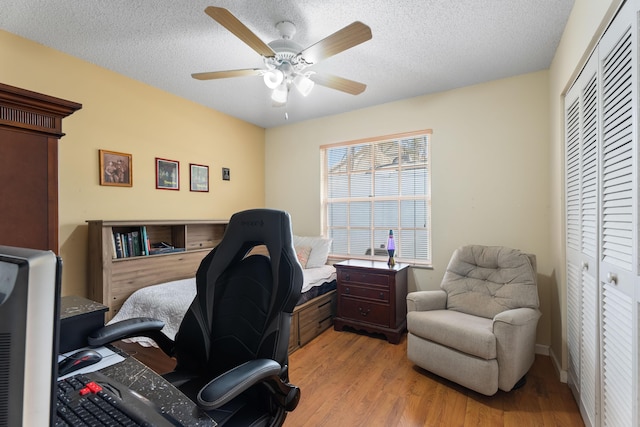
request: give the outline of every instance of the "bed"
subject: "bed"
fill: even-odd
[[[329,244],[325,241],[326,249],[317,247],[318,238],[309,238],[297,237],[296,253],[304,268],[304,278],[301,295],[293,313],[289,349],[291,353],[308,342],[332,325],[335,314],[336,298],[336,270],[332,265],[326,264]],[[113,318],[108,323],[112,323],[134,317],[152,317],[166,322],[162,332],[173,340],[186,311],[196,295],[195,277],[185,279],[173,280],[137,289],[124,302]],[[152,339],[145,337],[135,337],[124,340],[127,342],[136,342],[144,347],[157,346]],[[316,244],[316,254],[312,253]]]

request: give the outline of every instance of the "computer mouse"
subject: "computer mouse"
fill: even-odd
[[[92,365],[102,360],[102,355],[95,350],[86,349],[78,351],[62,360],[58,364],[58,375],[62,376],[75,371],[84,367]]]

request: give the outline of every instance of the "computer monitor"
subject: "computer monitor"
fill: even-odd
[[[60,303],[61,261],[54,253],[50,251],[0,246],[0,427],[27,426],[52,426],[55,420],[54,400],[57,377],[58,331]]]

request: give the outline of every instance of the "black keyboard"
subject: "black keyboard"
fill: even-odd
[[[93,372],[85,374],[80,374],[58,381],[57,402],[56,412],[57,412],[56,426],[128,426],[160,427],[165,426],[180,426],[181,424],[167,414],[162,412],[159,407],[144,397],[125,386],[98,372]]]

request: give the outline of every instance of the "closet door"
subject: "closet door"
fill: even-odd
[[[597,55],[593,55],[565,98],[566,148],[565,156],[566,186],[566,202],[567,298],[568,382],[578,403],[585,423],[591,426],[598,426],[599,410],[599,349],[598,269],[598,204],[599,109]]]
[[[601,39],[599,46],[599,72],[601,76],[602,143],[600,184],[601,204],[599,289],[601,301],[602,426],[638,426],[638,306],[636,292],[638,285],[638,216],[637,211],[638,195],[637,174],[638,46],[638,1],[628,1]]]

